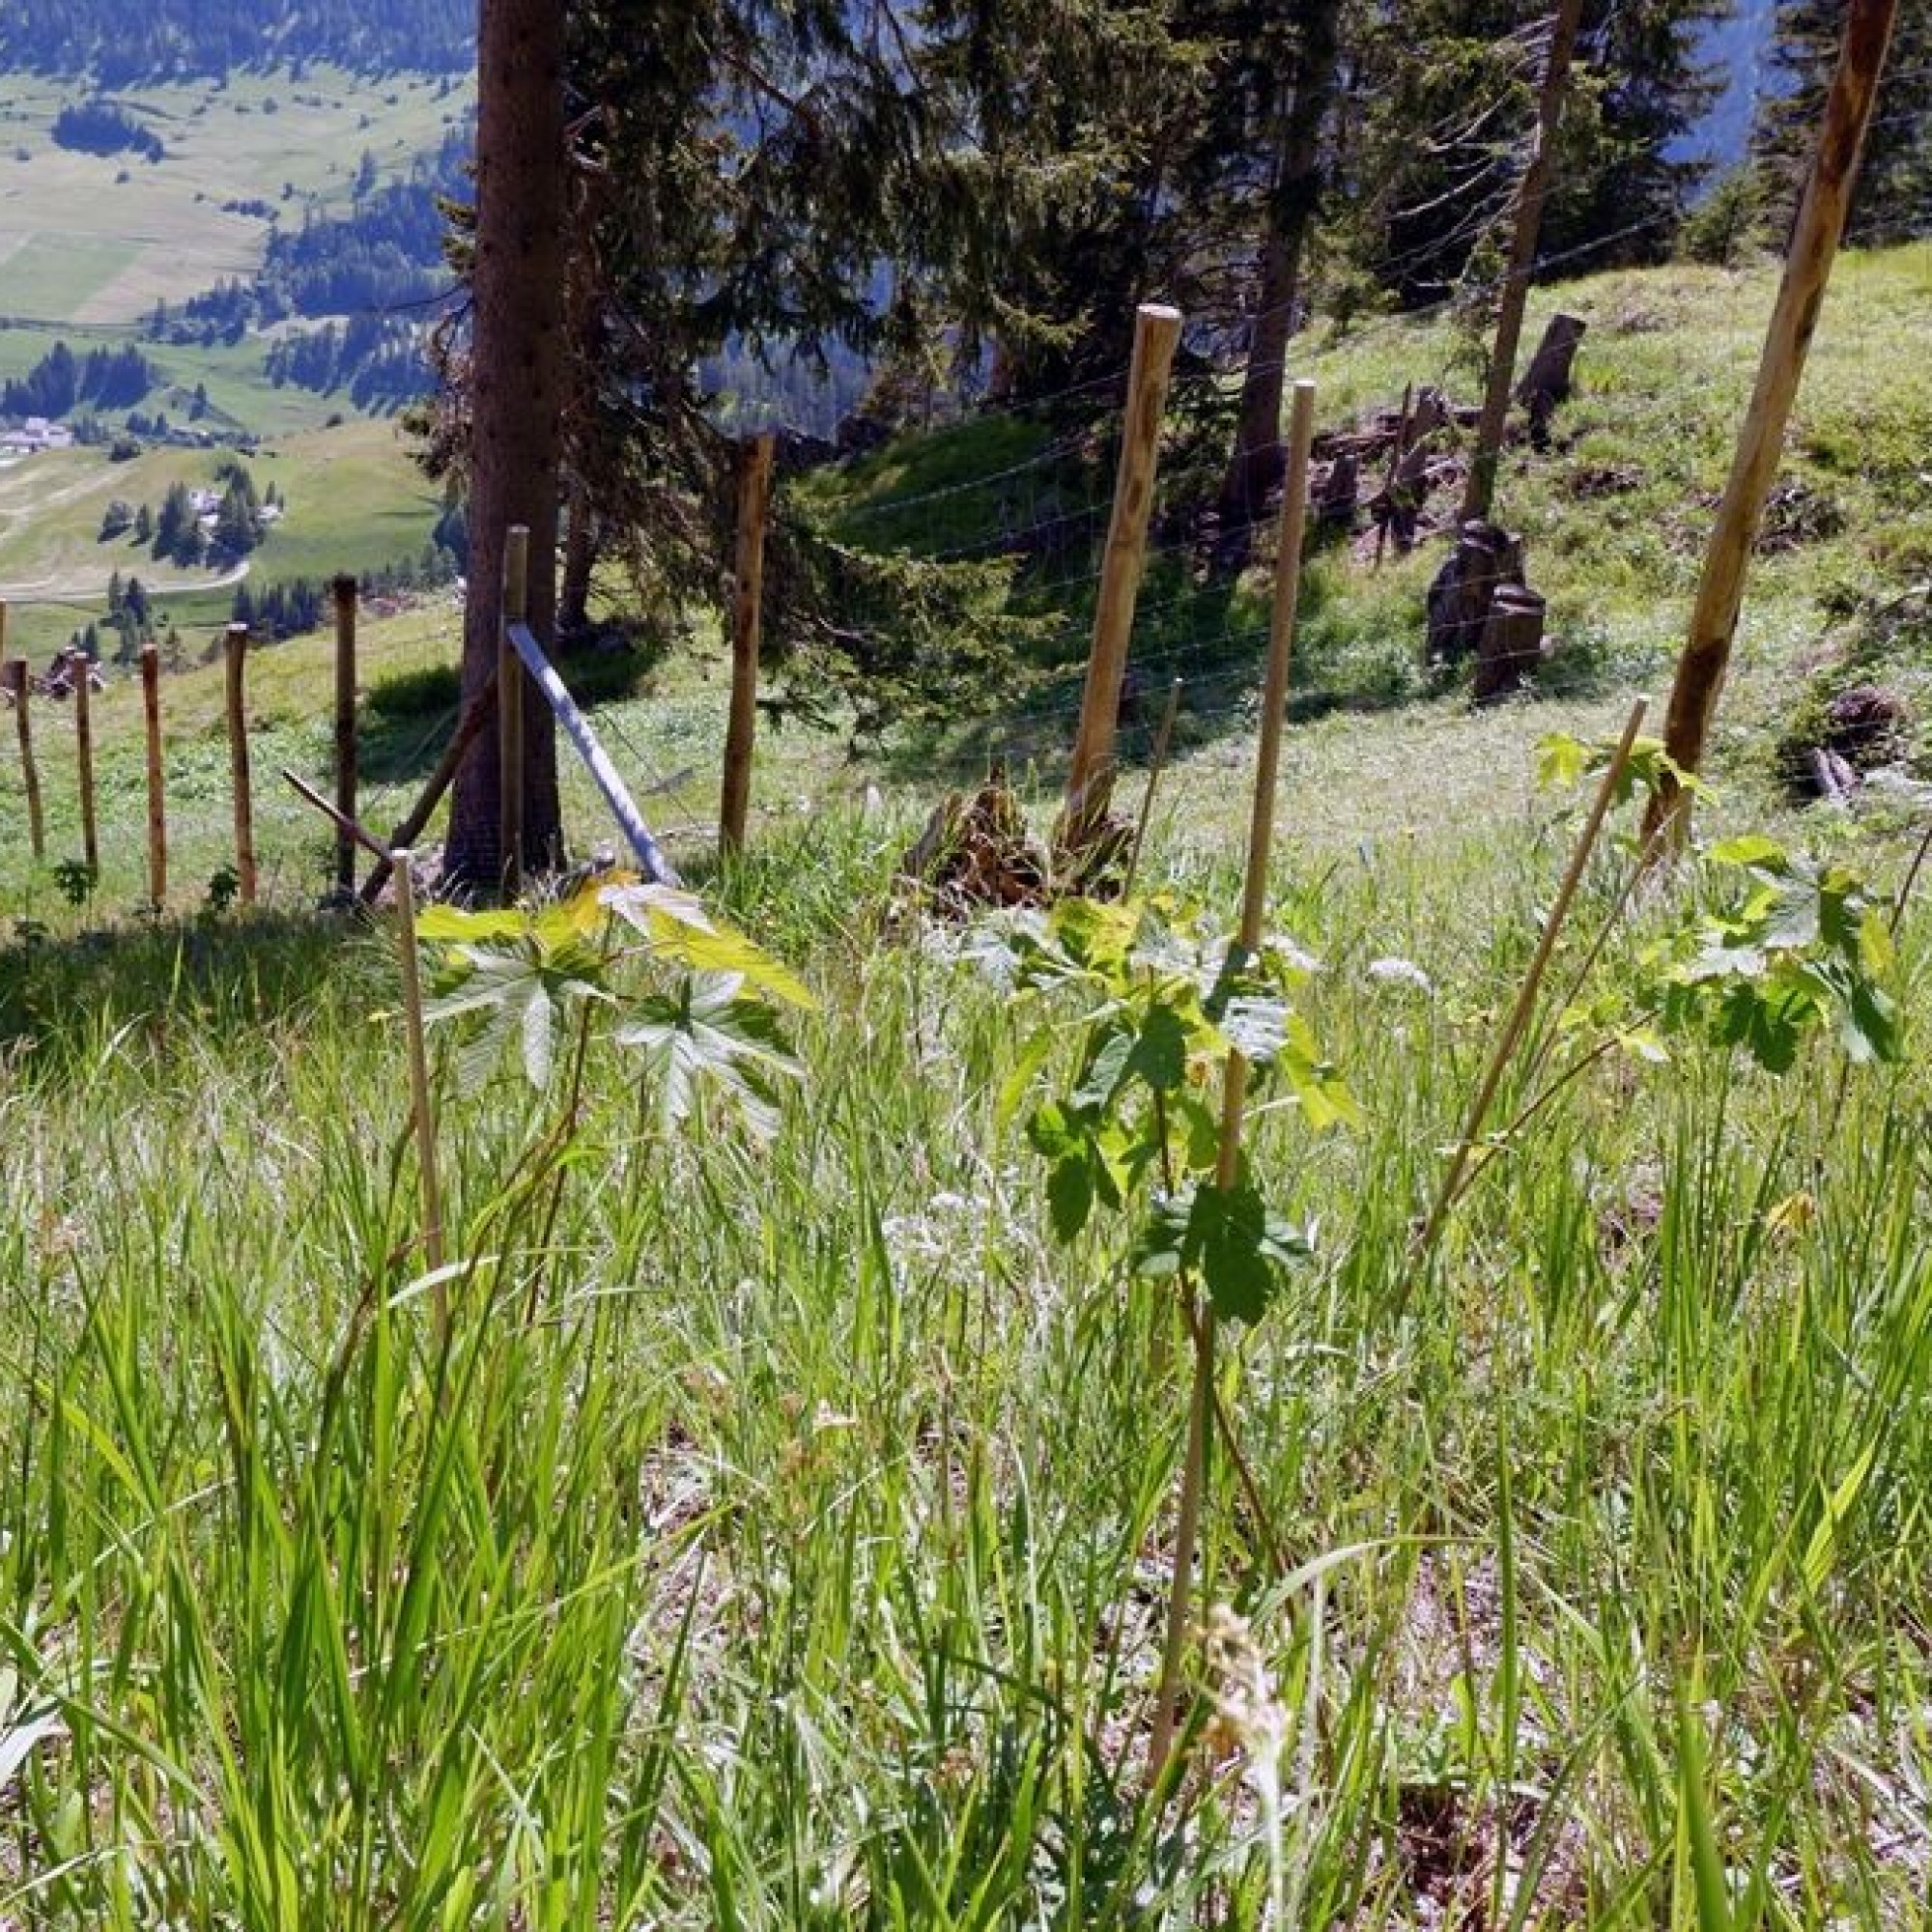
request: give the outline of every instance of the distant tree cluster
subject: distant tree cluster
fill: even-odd
[[[59,111],[51,132],[56,144],[71,150],[103,156],[128,152],[138,153],[151,161],[162,160],[166,149],[156,134],[116,102],[99,99],[68,104]]]
[[[407,69],[440,73],[466,68],[474,53],[474,11],[469,0],[151,0],[135,9],[114,0],[11,0],[0,15],[0,66],[46,73],[93,73],[104,87],[177,76],[223,76],[231,71],[323,60],[365,72]]]
[[[119,410],[140,403],[159,380],[158,372],[138,347],[97,348],[78,359],[64,341],[58,341],[25,376],[9,381],[0,391],[0,416],[66,418],[83,402],[97,409]]]
[[[332,593],[328,584],[303,577],[259,584],[246,581],[237,585],[231,609],[231,622],[246,625],[258,639],[278,640],[317,631],[332,618]],[[447,558],[427,546],[417,558],[401,560],[362,574],[358,585],[365,596],[398,596],[443,588],[452,576]]]
[[[459,188],[469,161],[470,133],[465,128],[451,130],[436,153],[418,158],[406,180],[378,185],[374,156],[365,152],[355,180],[356,197],[346,216],[318,215],[311,209],[299,227],[270,234],[262,270],[252,281],[230,279],[198,294],[177,308],[158,301],[144,325],[150,340],[238,343],[251,327],[265,327],[297,317],[350,317],[349,327],[327,345],[311,342],[270,359],[270,379],[327,392],[362,385],[358,406],[380,409],[407,401],[430,386],[408,325],[426,316],[449,291],[452,277],[443,258],[445,199]]]
[[[343,391],[357,408],[374,412],[395,409],[426,394],[435,384],[425,352],[422,327],[405,321],[365,314],[353,316],[344,325],[329,323],[320,329],[284,332],[270,347],[265,360],[266,373],[275,386],[293,385],[326,395]]]
[[[156,513],[146,502],[136,506],[117,497],[104,511],[99,537],[104,543],[128,536],[159,559],[186,568],[232,563],[249,554],[264,540],[272,522],[287,509],[285,501],[272,482],[266,496],[259,496],[247,466],[233,458],[223,461],[215,479],[220,488],[196,490],[180,479],[170,485]]]
[[[1851,240],[1871,244],[1922,235],[1932,214],[1932,9],[1902,5],[1874,112],[1850,223]],[[1839,0],[1781,0],[1776,10],[1771,85],[1761,98],[1746,191],[1774,241],[1780,240],[1796,210],[1838,49],[1845,9]]]

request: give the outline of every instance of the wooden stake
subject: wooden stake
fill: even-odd
[[[734,855],[742,850],[746,835],[752,781],[763,596],[763,556],[776,446],[776,437],[766,433],[740,445],[737,500],[738,521],[733,603],[732,678],[727,735],[724,747],[719,843],[724,854]]]
[[[35,863],[43,863],[45,854],[43,813],[38,771],[32,743],[30,710],[31,683],[30,668],[26,660],[14,660],[5,664],[5,671],[14,696],[16,732],[21,760],[28,814],[30,844]],[[0,604],[0,650],[5,648],[5,606]]]
[[[1282,506],[1275,583],[1243,895],[1237,943],[1243,954],[1257,952],[1263,936],[1289,683],[1305,537],[1316,384],[1304,379],[1293,385],[1288,475]],[[1216,1319],[1211,1303],[1203,1302],[1194,1313],[1195,1373],[1161,1675],[1150,1749],[1150,1781],[1157,1783],[1173,1746],[1192,1592],[1192,1577],[1214,1414]],[[1249,1066],[1245,1057],[1235,1051],[1228,1059],[1215,1184],[1222,1192],[1233,1190],[1238,1179]]]
[[[344,818],[354,820],[357,810],[358,760],[356,713],[357,580],[346,573],[333,579],[335,629],[335,805]],[[335,880],[337,891],[347,895],[355,891],[356,861],[355,840],[345,834],[337,835]]]
[[[1406,384],[1394,443],[1390,452],[1383,487],[1386,511],[1378,527],[1373,568],[1378,572],[1381,566],[1390,526],[1396,513],[1396,493],[1399,475],[1406,449],[1413,404],[1414,384],[1412,380]]]
[[[1089,668],[1057,842],[1064,853],[1076,855],[1092,843],[1110,801],[1120,699],[1144,561],[1156,475],[1159,440],[1173,358],[1181,328],[1181,314],[1173,307],[1150,303],[1139,308],[1112,515],[1096,606]]]
[[[465,756],[494,717],[497,671],[493,668],[472,702],[461,713],[454,734],[417,801],[389,838],[388,849],[413,846],[452,783]],[[374,906],[391,876],[392,865],[386,849],[360,888],[359,897],[364,906]]]
[[[1172,679],[1168,697],[1152,749],[1146,790],[1144,794],[1122,886],[1122,896],[1131,895],[1162,775],[1165,767],[1184,682],[1181,677]]]
[[[437,1156],[435,1121],[429,1079],[412,872],[413,853],[404,847],[390,852],[398,910],[398,932],[413,1127],[418,1154],[423,1250],[430,1271],[439,1273],[443,1265],[442,1207]],[[434,1292],[439,1341],[447,1339],[450,1322],[447,1284],[439,1279]]]
[[[66,662],[72,680],[78,799],[82,830],[83,860],[90,875],[99,878],[99,865],[91,711],[91,660],[80,649],[67,651]]]
[[[1711,724],[1727,671],[1751,555],[1782,451],[1785,431],[1835,259],[1896,14],[1896,0],[1850,0],[1839,60],[1827,103],[1820,142],[1788,254],[1754,388],[1706,555],[1684,653],[1680,657],[1666,716],[1664,746],[1671,759],[1687,773],[1701,770]],[[1671,838],[1655,843],[1661,849],[1688,836],[1691,794],[1680,787],[1666,787],[1652,803],[1646,833],[1668,824]]]
[[[248,627],[242,623],[227,626],[224,642],[226,676],[226,710],[231,760],[236,864],[241,902],[250,907],[256,902],[258,884],[254,842],[250,764],[245,713],[244,668],[249,640]]]
[[[1491,513],[1525,310],[1572,60],[1580,23],[1583,0],[1560,0],[1539,97],[1538,123],[1531,156],[1519,188],[1510,256],[1475,451],[1459,520],[1487,520]]]
[[[159,704],[159,657],[157,648],[152,641],[141,648],[140,661],[146,749],[149,899],[156,910],[164,906],[167,894],[167,840],[165,819],[164,777]]]
[[[510,627],[527,622],[529,534],[527,526],[512,525],[506,533],[497,670],[497,724],[499,768],[500,857],[504,896],[512,901],[521,895],[523,884],[524,675],[510,640]]]
[[[1469,1111],[1432,1209],[1414,1243],[1416,1259],[1427,1255],[1441,1231],[1509,1062],[1527,1025],[1546,971],[1633,751],[1649,704],[1646,699],[1636,699],[1605,775],[1513,1008]]]

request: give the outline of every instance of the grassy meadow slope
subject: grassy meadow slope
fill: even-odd
[[[468,84],[458,79],[405,73],[377,79],[315,66],[296,79],[285,71],[236,74],[227,80],[150,84],[115,99],[163,143],[161,160],[73,152],[55,145],[50,129],[61,107],[88,92],[80,83],[10,74],[0,108],[0,313],[13,319],[103,327],[139,323],[160,299],[174,305],[224,279],[248,279],[261,263],[270,222],[259,213],[236,212],[223,204],[266,202],[280,219],[298,219],[305,202],[324,212],[345,210],[363,153],[374,154],[380,168],[401,174],[414,156],[434,149],[467,110]]]
[[[311,918],[327,836],[270,774],[327,770],[327,644],[262,650],[250,669],[270,906],[250,917],[203,908],[229,810],[214,669],[166,681],[179,881],[168,915],[143,918],[137,703],[124,683],[101,697],[104,878],[80,911],[23,860],[18,765],[1,733],[0,1081],[0,1925],[252,1927],[1595,1925],[1918,1923],[1932,1882],[1932,901],[1913,899],[1896,936],[1907,1058],[1853,1069],[1821,1038],[1780,1078],[1708,1038],[1590,1060],[1552,1093],[1512,1073],[1495,1117],[1513,1121],[1426,1267],[1410,1242],[1571,845],[1577,802],[1533,787],[1534,745],[1553,727],[1600,738],[1667,668],[1770,280],[1664,270],[1560,290],[1593,323],[1563,449],[1509,466],[1502,489],[1574,655],[1559,693],[1479,716],[1413,669],[1430,555],[1385,568],[1321,559],[1298,688],[1325,699],[1289,737],[1268,921],[1318,959],[1306,1017],[1363,1102],[1362,1127],[1316,1134],[1272,1092],[1255,1117],[1254,1166],[1319,1242],[1264,1322],[1231,1337],[1221,1385],[1255,1488],[1215,1458],[1203,1575],[1217,1604],[1179,1806],[1149,1803],[1141,1776],[1186,1394],[1185,1345],[1166,1289],[1130,1276],[1112,1235],[1056,1245],[1026,1105],[1071,1071],[1065,1001],[1033,1011],[947,935],[886,931],[892,867],[960,753],[1009,749],[1050,792],[1064,665],[1050,652],[973,728],[869,762],[796,728],[766,737],[750,855],[718,876],[698,837],[677,847],[722,909],[803,969],[820,1003],[798,1022],[804,1073],[765,1147],[724,1116],[666,1134],[628,1054],[597,1047],[574,1103],[503,1073],[477,1089],[437,1049],[454,1340],[440,1347],[420,1268],[391,935]],[[1928,810],[1904,778],[1846,810],[1795,810],[1776,790],[1768,740],[1824,659],[1847,589],[1898,596],[1932,572],[1924,446],[1932,250],[1852,261],[1827,314],[1791,454],[1793,536],[1755,580],[1705,831],[1765,826],[1897,889]],[[1140,647],[1203,652],[1187,743],[1154,820],[1146,883],[1229,912],[1252,755],[1253,646],[1163,559]],[[715,640],[596,713],[622,764],[660,821],[710,815],[724,699]],[[1631,825],[1592,868],[1552,980],[1639,996],[1678,895],[1626,898]],[[439,700],[397,706],[396,683],[454,652],[455,613],[426,610],[365,632],[382,823],[434,747]],[[1378,324],[1307,345],[1328,419],[1459,365],[1445,327]],[[834,516],[1012,466],[1031,445],[977,424],[815,483]],[[75,849],[67,716],[40,708],[54,857]],[[897,534],[943,550],[1002,513],[989,485]],[[1925,705],[1922,635],[1885,672]],[[573,770],[568,816],[586,840],[606,827]],[[1587,1016],[1555,1039],[1553,1068],[1588,1052]]]

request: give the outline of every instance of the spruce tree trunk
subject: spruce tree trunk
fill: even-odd
[[[563,9],[553,0],[479,0],[478,111],[469,462],[469,567],[462,668],[464,702],[470,703],[497,668],[505,530],[514,523],[529,527],[529,623],[540,641],[554,639],[566,265]],[[455,884],[493,892],[503,878],[498,754],[494,733],[483,733],[457,772],[445,872]],[[524,703],[523,859],[526,869],[542,870],[560,862],[562,846],[554,721],[543,697],[526,678]]]
[[[1220,495],[1220,520],[1224,531],[1245,530],[1261,517],[1265,499],[1282,472],[1281,412],[1286,382],[1287,354],[1299,284],[1303,246],[1318,209],[1321,185],[1321,134],[1336,93],[1342,0],[1314,0],[1302,10],[1302,43],[1293,98],[1281,127],[1281,145],[1263,243],[1259,310],[1250,342],[1236,439]]]
[[[587,603],[597,553],[594,517],[587,489],[580,480],[573,485],[565,528],[562,578],[558,597],[556,627],[560,638],[568,639],[588,630]]]

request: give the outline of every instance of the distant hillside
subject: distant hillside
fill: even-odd
[[[0,70],[93,76],[108,87],[170,76],[216,76],[242,68],[327,61],[365,72],[405,69],[440,72],[465,68],[474,59],[474,7],[470,0],[152,0],[133,8],[119,0],[11,0],[0,12]]]

